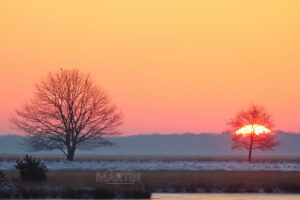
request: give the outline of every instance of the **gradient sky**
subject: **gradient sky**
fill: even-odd
[[[34,82],[44,77],[48,72],[62,68],[76,68],[84,72],[91,73],[96,82],[104,88],[112,96],[115,103],[124,111],[124,124],[122,128],[125,135],[154,133],[209,132],[218,133],[226,129],[226,121],[242,108],[252,103],[262,104],[273,114],[276,128],[287,131],[300,131],[300,1],[286,0],[254,0],[244,1],[234,0],[186,1],[161,0],[143,1],[139,0],[99,1],[71,1],[49,0],[23,1],[1,0],[0,8],[0,134],[17,133],[12,129],[8,119],[14,110],[32,96]]]

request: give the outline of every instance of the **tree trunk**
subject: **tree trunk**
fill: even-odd
[[[68,147],[67,160],[72,161],[74,160],[75,150],[75,148],[71,147],[69,149]]]
[[[251,162],[252,160],[252,148],[250,148],[249,151],[248,158],[248,162]]]
[[[253,134],[251,134],[250,140],[249,151],[248,158],[248,162],[251,162],[252,161],[252,157],[253,145]]]

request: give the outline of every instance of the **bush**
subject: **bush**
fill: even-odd
[[[3,172],[1,170],[0,172],[0,182],[6,182],[7,180]]]
[[[15,168],[20,171],[19,172],[20,177],[21,181],[28,182],[38,182],[45,181],[47,180],[46,171],[47,173],[47,168],[45,164],[39,160],[38,159],[34,159],[30,156],[26,155],[23,160],[17,160],[16,163]]]
[[[0,172],[0,199],[9,198],[11,198],[14,193],[15,195],[15,186],[9,183],[4,174],[1,170]]]

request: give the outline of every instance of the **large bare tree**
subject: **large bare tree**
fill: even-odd
[[[271,132],[267,133],[259,134],[256,132],[259,126],[263,127],[269,130],[273,127],[273,123],[271,119],[271,115],[265,110],[265,108],[259,105],[251,105],[245,110],[240,111],[235,117],[228,122],[231,127],[232,135],[232,149],[244,149],[248,151],[248,161],[251,162],[252,160],[252,154],[253,150],[261,150],[263,151],[272,150],[280,144],[276,139],[276,135]],[[238,130],[245,126],[249,127],[247,134],[237,134]]]
[[[25,133],[29,136],[25,143],[34,151],[58,149],[63,152],[68,160],[74,160],[75,149],[92,149],[103,145],[112,144],[103,138],[103,136],[111,136],[119,133],[118,128],[121,123],[121,113],[111,102],[111,100],[105,92],[97,86],[88,74],[84,74],[76,70],[60,70],[60,71],[48,74],[46,78],[36,84],[34,97],[15,112],[12,121],[17,128]]]

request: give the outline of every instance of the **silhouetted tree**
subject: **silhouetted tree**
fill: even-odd
[[[252,158],[252,154],[253,150],[260,150],[265,151],[270,150],[274,150],[275,147],[279,146],[279,142],[276,139],[276,135],[271,132],[257,135],[255,132],[257,124],[258,125],[262,126],[270,130],[273,126],[270,113],[269,115],[263,106],[256,105],[252,105],[246,109],[239,112],[236,117],[230,120],[229,124],[232,130],[232,149],[244,149],[248,151],[248,161],[251,162]],[[249,134],[236,134],[236,131],[243,127],[249,125],[251,128]]]
[[[35,85],[35,93],[34,98],[24,104],[22,108],[17,110],[13,116],[12,121],[16,127],[24,132],[29,136],[26,142],[27,146],[34,151],[58,149],[63,152],[68,160],[74,160],[75,149],[86,149],[90,150],[103,145],[110,145],[111,143],[102,137],[118,134],[118,128],[121,123],[121,115],[116,106],[112,104],[110,99],[107,94],[96,85],[89,75],[81,73],[77,70],[60,70],[57,72],[48,74],[46,78]]]

